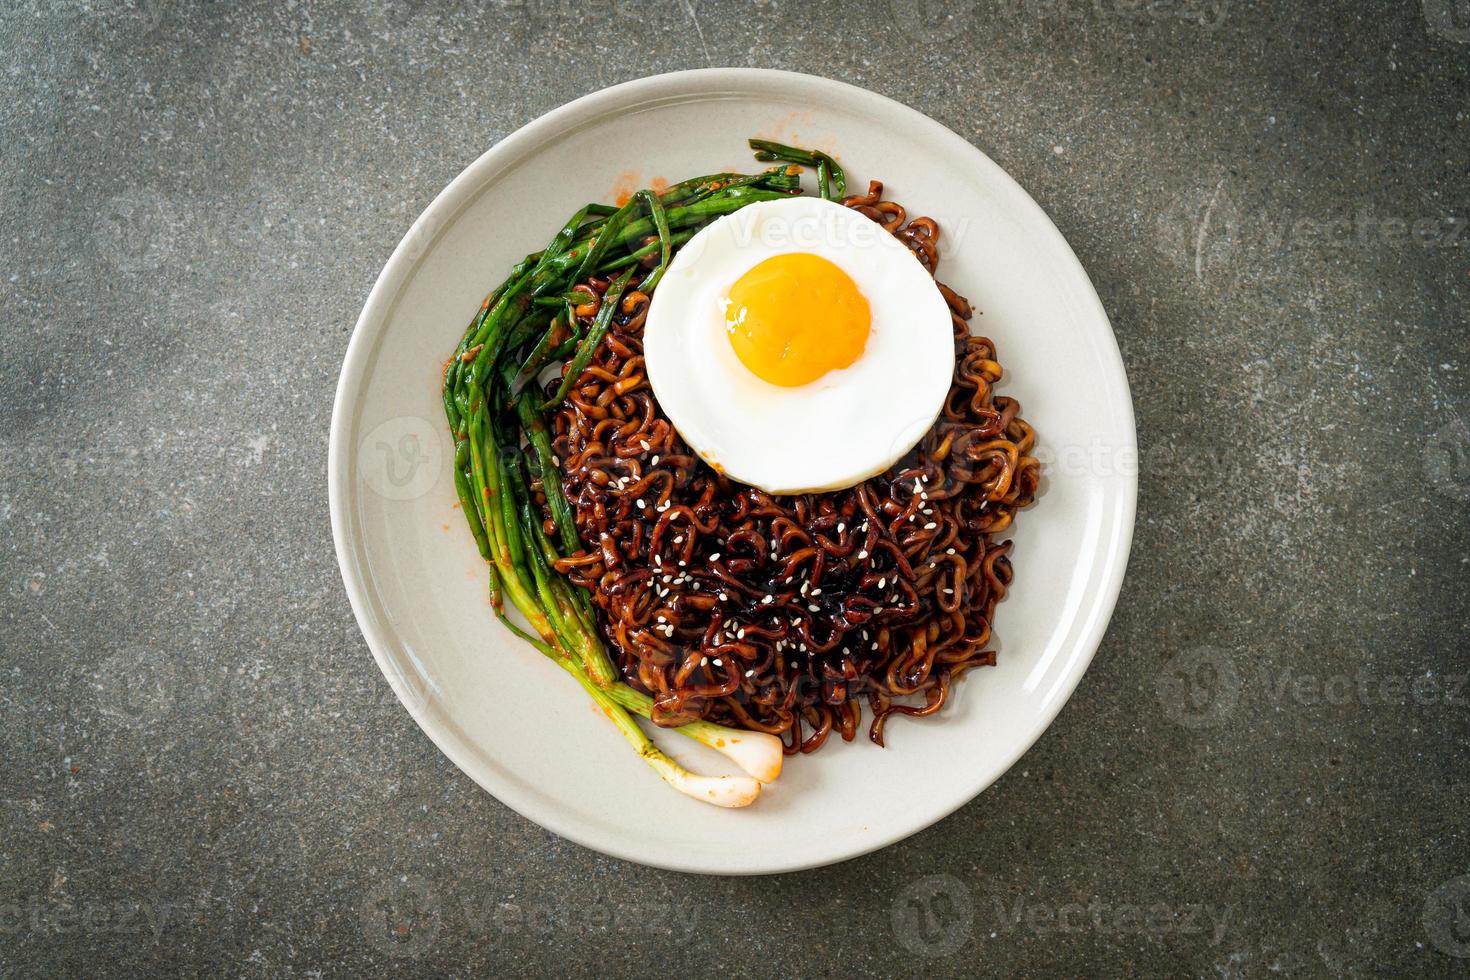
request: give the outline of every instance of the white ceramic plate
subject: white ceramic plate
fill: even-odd
[[[719,69],[669,74],[619,85],[575,101],[534,121],[480,156],[433,201],[394,252],[367,300],[348,348],[335,402],[329,461],[331,516],[339,561],[353,609],[378,664],[419,725],[460,768],[508,806],[556,833],[611,855],[667,869],[724,874],[770,873],[819,866],[875,850],[940,820],[992,783],[1039,737],[1074,689],[1101,640],[1123,578],[1134,520],[1136,443],[1128,385],[1109,322],[1084,271],[1060,234],[1029,196],[986,156],[934,121],[886,98],[831,80],[774,71]],[[440,367],[488,289],[523,255],[542,246],[575,208],[659,178],[758,168],[744,142],[754,134],[820,148],[838,155],[858,191],[874,176],[913,214],[932,215],[942,227],[940,276],[976,305],[975,329],[995,339],[1007,374],[1000,391],[1018,398],[1044,449],[1043,496],[1016,521],[1015,585],[997,613],[998,667],[969,672],[940,716],[890,721],[887,749],[833,739],[816,755],[789,759],[784,773],[750,809],[725,811],[688,799],[661,783],[564,673],[500,627],[487,605],[486,574],[457,506],[450,470],[451,445],[439,401]],[[675,734],[659,732],[658,743],[694,769],[731,772],[721,757]]]

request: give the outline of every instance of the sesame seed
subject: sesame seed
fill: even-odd
[[[721,592],[717,594],[720,601],[727,601],[729,596],[724,592]]]
[[[947,548],[945,553],[948,555],[956,555],[956,550],[952,547]]]
[[[707,657],[702,656],[701,658],[700,665],[703,666],[707,665],[708,661]]]
[[[865,559],[869,556],[869,552],[866,550],[860,550],[857,556],[859,560]]]
[[[915,479],[914,484],[914,489],[916,493],[923,493],[923,488],[920,479]]]
[[[722,660],[719,658],[715,658],[712,662],[714,666],[723,666]]]
[[[646,451],[651,449],[650,443],[646,440],[640,440],[640,443],[643,449]]]
[[[683,543],[684,539],[685,538],[681,535],[674,537],[673,541],[675,544],[679,544]]]
[[[886,578],[880,578],[877,583],[877,587],[881,589],[885,587],[886,583]]]
[[[711,555],[709,559],[711,562],[720,560],[721,554],[717,552]]]
[[[749,678],[753,676],[755,672],[754,669],[749,669],[745,671],[744,677]]]
[[[821,607],[816,604],[809,604],[808,608],[811,611],[816,612],[820,611]]]
[[[954,595],[954,590],[949,588],[943,590],[943,594],[949,595]]]
[[[636,506],[641,509],[646,507],[646,503],[644,499],[641,498],[636,501]]]
[[[678,566],[682,568],[682,567],[686,567],[686,562],[682,560],[678,561]]]
[[[660,457],[657,455],[653,455],[651,461],[651,465],[655,466],[658,464]]]
[[[737,630],[736,635],[737,639],[741,639],[745,638],[746,634],[746,629],[742,627]]]
[[[811,595],[816,596],[820,595],[822,591],[819,587],[815,589],[811,590]]]
[[[937,523],[933,522],[930,522],[923,526],[925,530],[932,530],[938,527]]]
[[[768,605],[773,603],[774,599],[773,595],[768,594],[760,601],[764,604]]]
[[[836,530],[839,534],[844,531],[846,526],[845,523],[839,522],[836,526]]]

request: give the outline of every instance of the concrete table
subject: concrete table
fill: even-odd
[[[1462,0],[1376,3],[1086,0],[829,4],[527,0],[461,7],[429,3],[67,3],[11,4],[0,16],[4,276],[0,280],[0,582],[0,975],[327,974],[628,976],[928,974],[1458,974],[1470,969],[1470,698],[1466,638],[1470,612],[1470,17]],[[841,78],[918,107],[984,149],[1034,194],[1078,251],[1112,317],[1134,389],[1143,457],[1134,559],[1109,636],[1074,699],[1023,763],[969,806],[913,839],[841,866],[778,878],[718,881],[636,868],[559,840],[499,805],[449,764],[396,703],[360,640],[334,562],[325,503],[326,434],[337,372],[355,316],[379,268],[414,216],[475,155],[526,121],[576,96],[633,77],[705,64],[780,67]]]

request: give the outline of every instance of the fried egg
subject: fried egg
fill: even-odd
[[[907,247],[865,215],[835,202],[805,196],[749,205],[700,230],[675,256],[654,295],[643,332],[648,377],[660,407],[688,445],[708,464],[734,479],[777,495],[847,488],[889,468],[920,440],[941,411],[951,382],[955,353],[949,308],[932,277]]]

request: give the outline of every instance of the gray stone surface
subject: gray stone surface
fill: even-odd
[[[1462,0],[1249,3],[1238,0],[1017,0],[852,7],[799,3],[518,0],[475,9],[413,3],[137,4],[32,1],[0,11],[3,275],[0,279],[0,584],[0,975],[175,972],[633,975],[933,973],[1454,974],[1470,971],[1470,689],[1464,684],[1470,600],[1470,183],[1470,15]],[[1133,562],[1109,636],[1076,695],[1032,753],[993,788],[941,824],[883,852],[822,871],[758,880],[711,880],[633,867],[560,840],[497,804],[448,763],[394,701],[358,635],[333,559],[325,496],[326,437],[337,370],[361,300],[410,219],[476,154],[538,114],[603,85],[704,64],[785,67],[849,80],[924,110],[988,152],[1038,198],[1076,248],[1112,316],[1134,389],[1144,459]]]

